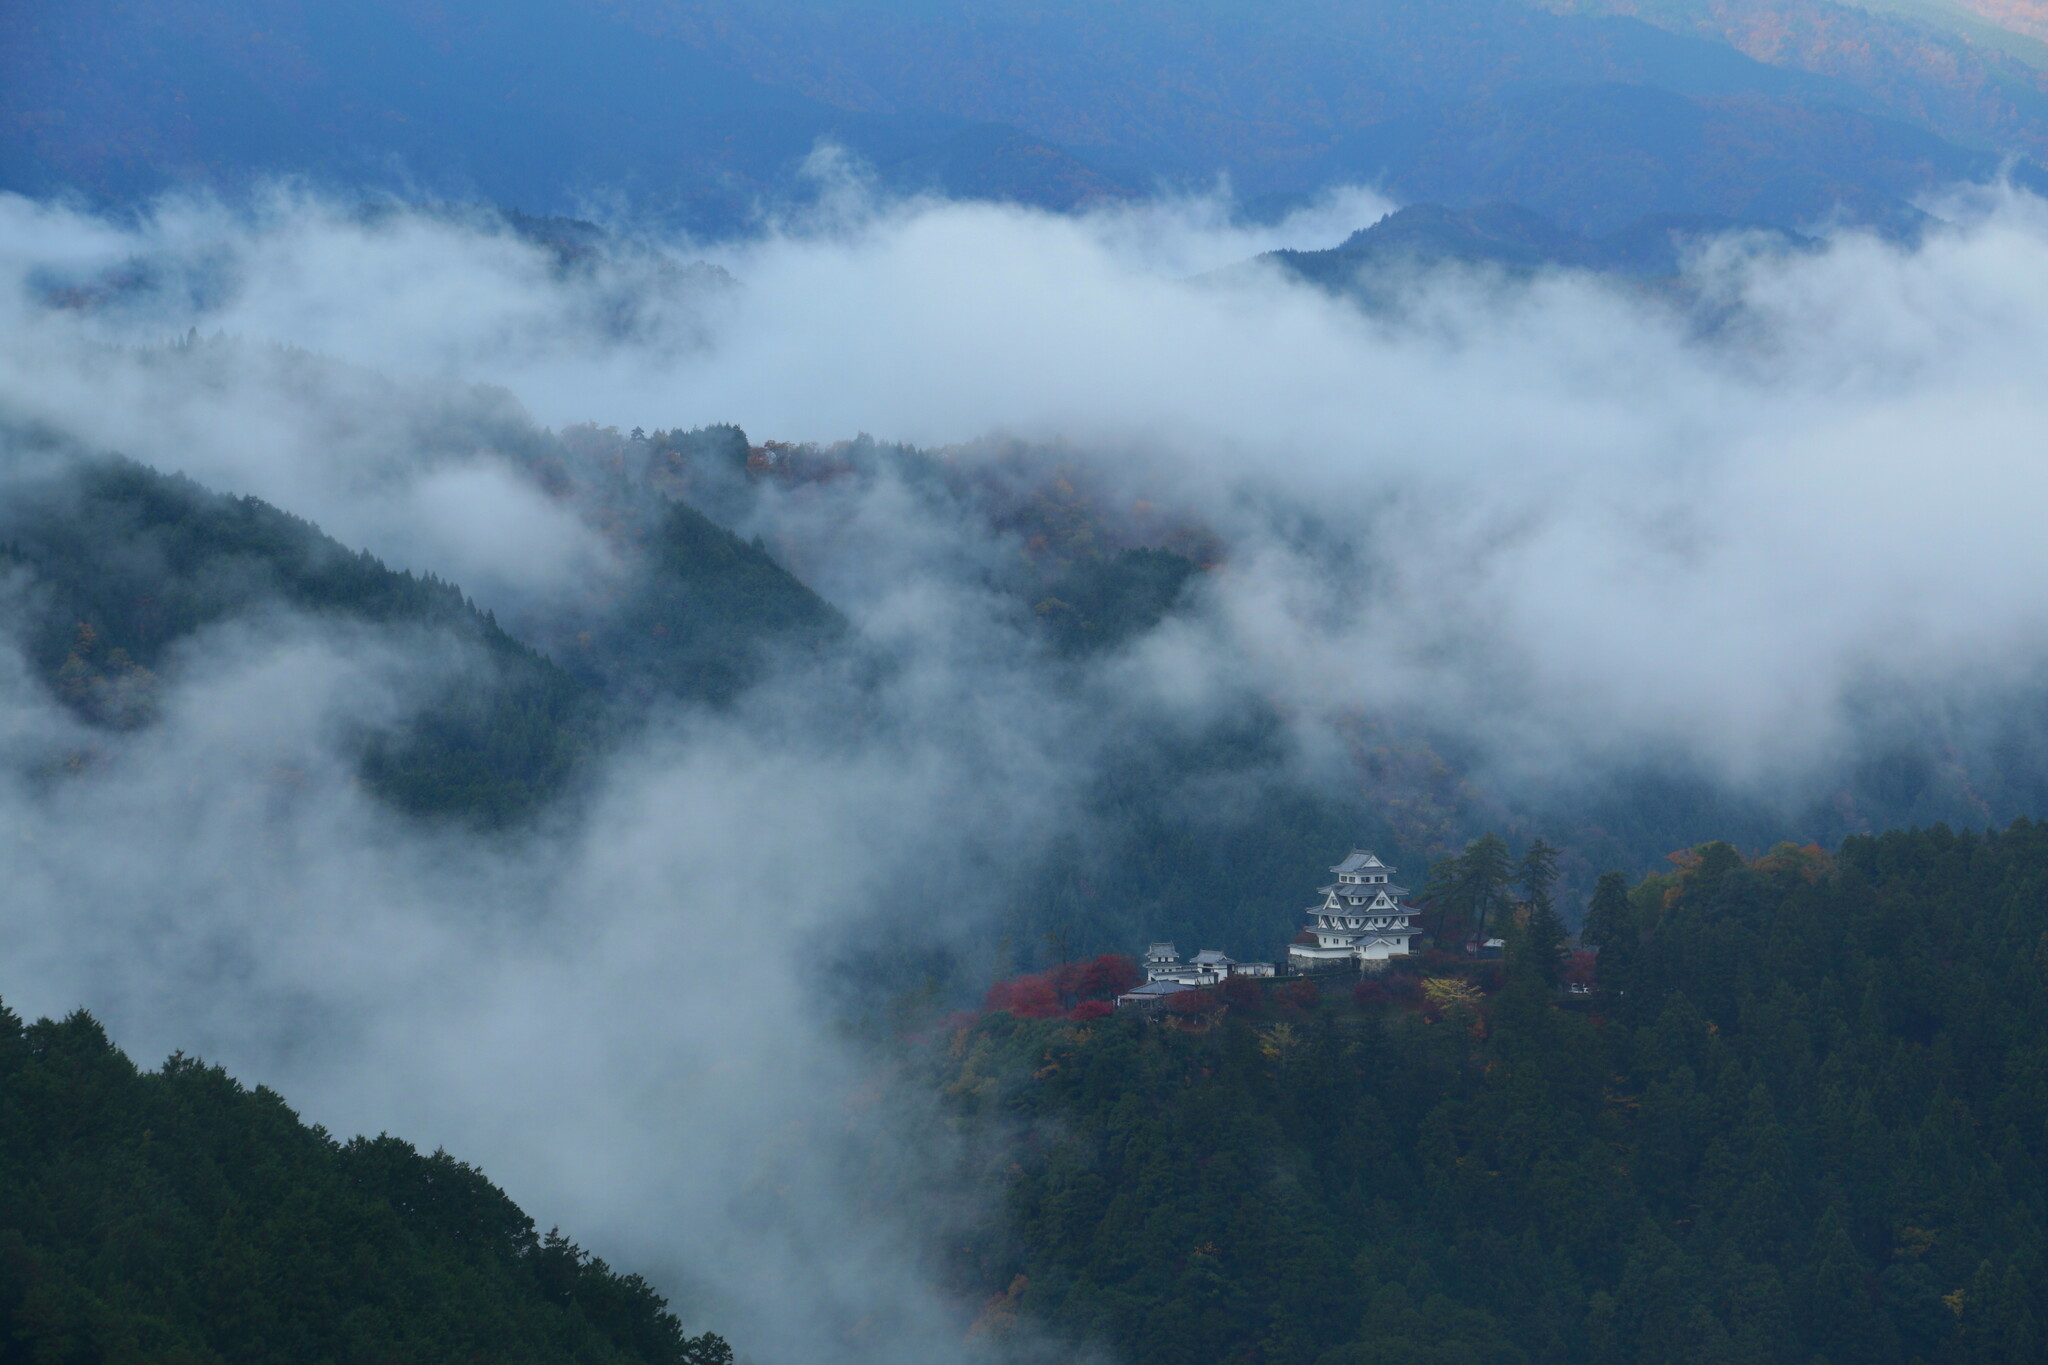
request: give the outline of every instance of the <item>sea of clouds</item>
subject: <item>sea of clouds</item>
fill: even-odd
[[[91,737],[100,761],[53,783],[45,757],[86,741],[10,647],[0,649],[0,836],[11,870],[0,912],[0,997],[25,1014],[90,1008],[141,1058],[184,1047],[277,1089],[336,1132],[386,1129],[478,1162],[537,1216],[656,1279],[758,1361],[948,1361],[1033,1344],[969,1342],[934,1257],[982,1216],[941,1125],[835,1025],[833,974],[865,929],[969,946],[1037,852],[1063,833],[1098,757],[1132,715],[1205,715],[1246,694],[1294,719],[1306,764],[1336,718],[1392,710],[1468,738],[1503,782],[1665,753],[1742,788],[1799,785],[1851,743],[1852,698],[1879,684],[1964,709],[1997,706],[2047,666],[2048,204],[1995,187],[1959,191],[1918,246],[1850,234],[1793,255],[1726,240],[1700,252],[1683,295],[1582,275],[1431,274],[1377,312],[1238,262],[1274,246],[1329,247],[1389,207],[1353,190],[1268,229],[1239,226],[1215,199],[1060,217],[1002,205],[871,201],[852,183],[801,217],[735,242],[680,242],[621,223],[609,254],[573,270],[479,216],[347,205],[288,187],[240,204],[176,198],[126,218],[0,196],[0,417],[276,503],[397,564],[450,577],[509,620],[538,619],[621,569],[601,529],[527,472],[534,427],[743,425],[756,442],[875,438],[976,452],[1054,447],[1120,507],[1143,498],[1213,530],[1226,549],[1193,610],[1061,685],[985,570],[1015,549],[883,477],[761,499],[742,530],[801,538],[804,573],[888,665],[858,709],[842,705],[830,670],[775,677],[727,713],[661,712],[598,774],[590,800],[507,838],[407,823],[361,793],[343,739],[463,664],[404,636],[272,617],[207,632],[168,670],[162,722],[132,735]],[[10,450],[0,484],[50,456]]]

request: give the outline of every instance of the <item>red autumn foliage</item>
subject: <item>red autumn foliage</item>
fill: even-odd
[[[1286,993],[1287,1002],[1294,1007],[1302,1009],[1313,1009],[1321,1000],[1320,990],[1316,982],[1309,980],[1299,980],[1288,986]]]
[[[1262,1002],[1262,992],[1256,980],[1246,975],[1231,975],[1219,986],[1218,992],[1224,1003],[1241,1012],[1256,1010]]]
[[[1388,1003],[1393,997],[1386,984],[1377,979],[1367,978],[1359,981],[1353,988],[1351,993],[1354,1004],[1361,1009],[1375,1009]]]
[[[1087,962],[1066,964],[1054,970],[1053,977],[1062,995],[1087,1000],[1108,999],[1131,989],[1144,979],[1134,959],[1120,954],[1103,954]]]
[[[1050,1018],[1061,1012],[1059,993],[1048,975],[1028,975],[997,983],[991,986],[984,1000],[984,1012],[1007,1011],[1019,1018],[1030,1019]]]
[[[1089,1000],[1081,1003],[1070,1012],[1069,1018],[1078,1022],[1083,1022],[1107,1017],[1114,1013],[1115,1007],[1111,1002],[1102,1000]]]
[[[1571,953],[1565,965],[1563,975],[1565,980],[1578,984],[1589,984],[1595,979],[1596,969],[1596,954],[1590,951],[1581,950]]]
[[[1213,1011],[1221,1002],[1213,991],[1203,989],[1192,989],[1167,996],[1165,1009],[1174,1014],[1184,1016],[1196,1016]]]
[[[1063,964],[1045,973],[1026,975],[995,983],[987,992],[982,1006],[985,1013],[1007,1011],[1019,1018],[1040,1019],[1056,1017],[1066,1011],[1069,1004],[1082,1005],[1105,1003],[1143,981],[1142,973],[1131,958],[1118,954],[1105,954],[1085,962]],[[1102,1017],[1094,1012],[1079,1017]]]

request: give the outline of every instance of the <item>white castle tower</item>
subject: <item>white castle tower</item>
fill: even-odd
[[[1355,849],[1332,870],[1336,881],[1317,890],[1324,900],[1307,911],[1309,922],[1301,940],[1288,946],[1289,963],[1299,971],[1325,970],[1341,962],[1368,962],[1408,954],[1416,931],[1412,926],[1414,910],[1401,902],[1409,890],[1390,881],[1395,869],[1384,864],[1370,851]]]

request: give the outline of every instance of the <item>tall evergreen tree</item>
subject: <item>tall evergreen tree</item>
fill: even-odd
[[[1524,895],[1525,918],[1518,935],[1518,955],[1524,965],[1543,985],[1556,986],[1562,977],[1567,937],[1565,926],[1555,910],[1551,889],[1556,879],[1558,850],[1539,837],[1531,842],[1516,869],[1515,877]]]
[[[1596,884],[1579,938],[1581,942],[1599,951],[1598,980],[1603,991],[1620,994],[1627,991],[1639,943],[1640,931],[1624,873],[1609,871],[1601,875]]]
[[[1431,937],[1438,948],[1449,948],[1454,938],[1463,939],[1462,920],[1454,921],[1462,912],[1458,902],[1459,888],[1463,872],[1461,856],[1452,855],[1436,861],[1432,864],[1423,888],[1423,898],[1433,912],[1430,928]]]
[[[1507,844],[1490,832],[1472,841],[1461,854],[1439,862],[1432,870],[1424,892],[1435,901],[1437,910],[1434,936],[1441,947],[1454,938],[1461,942],[1469,933],[1483,945],[1489,921],[1506,906],[1513,868]]]
[[[1829,1207],[1816,1228],[1806,1280],[1804,1320],[1815,1357],[1832,1365],[1878,1365],[1898,1359],[1899,1341],[1891,1323],[1875,1305],[1868,1290],[1869,1268],[1848,1237],[1839,1207]]]
[[[1511,871],[1510,854],[1506,843],[1493,833],[1487,833],[1469,844],[1463,856],[1460,894],[1474,921],[1474,936],[1481,947],[1485,944],[1489,924],[1507,907]]]
[[[1531,842],[1516,867],[1515,880],[1522,891],[1526,902],[1533,907],[1539,903],[1547,907],[1551,905],[1551,888],[1556,881],[1559,850],[1539,837]]]

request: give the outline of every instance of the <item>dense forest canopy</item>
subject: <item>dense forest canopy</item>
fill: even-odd
[[[932,1059],[961,1124],[992,1142],[987,1169],[1009,1212],[1008,1238],[984,1244],[978,1267],[992,1325],[1035,1314],[1138,1362],[1652,1362],[2010,1362],[2038,1357],[2048,1319],[2048,1072],[2048,827],[2024,820],[1999,833],[1905,832],[1849,839],[1835,854],[1787,845],[1751,859],[1709,843],[1647,880],[1602,879],[1586,937],[1599,945],[1590,997],[1557,988],[1559,939],[1531,933],[1535,896],[1518,900],[1505,963],[1474,966],[1440,953],[1370,976],[1185,1002],[1181,1011],[1078,1022],[994,1013],[939,1046]]]

